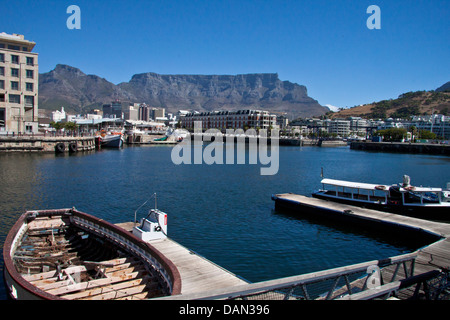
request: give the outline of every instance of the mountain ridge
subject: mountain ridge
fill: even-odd
[[[54,69],[46,73],[40,74],[39,83],[40,92],[39,97],[40,109],[59,109],[62,105],[69,111],[82,112],[90,108],[99,107],[103,104],[116,100],[135,103],[145,103],[153,107],[165,107],[167,112],[175,112],[179,110],[195,110],[200,112],[216,110],[259,109],[277,113],[286,113],[292,117],[305,117],[322,115],[330,109],[320,105],[315,99],[308,96],[306,86],[280,80],[277,73],[257,73],[230,75],[209,75],[179,74],[165,75],[152,72],[134,74],[128,82],[122,82],[116,85],[97,75],[87,75],[77,68],[62,64],[58,64]]]

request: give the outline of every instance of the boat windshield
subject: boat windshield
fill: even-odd
[[[405,203],[439,203],[439,195],[435,192],[418,192],[410,191],[406,193],[405,194]]]

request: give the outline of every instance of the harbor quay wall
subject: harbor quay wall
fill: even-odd
[[[412,153],[434,154],[439,155],[450,155],[450,145],[436,144],[419,143],[415,143],[375,142],[351,142],[350,148],[355,150],[376,151],[389,152]]]
[[[95,137],[49,137],[32,135],[30,136],[0,136],[0,152],[58,152],[56,153],[73,152],[95,150]]]
[[[271,144],[272,140],[277,139],[280,146],[313,146],[332,147],[336,147],[347,146],[347,142],[340,140],[334,140],[312,139],[301,139],[297,137],[287,137],[283,136],[279,137],[271,137],[269,134],[266,138],[267,140],[267,144]],[[215,140],[214,134],[200,133],[189,134],[192,141],[196,135],[201,136],[202,140],[206,141],[211,142]],[[234,143],[241,141],[242,137],[238,135],[230,135],[224,134],[222,137],[223,142],[226,142],[229,138],[233,139]],[[244,139],[245,143],[249,143],[252,139],[256,139],[256,142],[259,142],[260,136],[248,136],[246,135]],[[203,139],[207,136],[207,140]]]
[[[166,135],[162,134],[128,134],[130,135],[125,135],[125,142],[128,144],[138,144],[136,145],[143,144],[155,144],[155,139],[159,139],[164,137]],[[169,137],[166,141],[160,141],[160,145],[164,142],[173,142],[174,138],[173,137]]]
[[[237,143],[243,140],[247,145],[251,141],[255,140],[258,144],[261,137],[259,136],[247,136],[243,137],[238,135],[232,135],[222,134],[222,142],[226,142],[233,139],[233,143]],[[267,144],[271,144],[272,140],[277,139],[279,144],[279,145],[290,146],[301,146],[301,140],[293,138],[283,138],[281,137],[273,138],[269,135],[268,137],[263,137],[267,140]],[[215,142],[215,134],[199,133],[192,133],[189,135],[191,140],[194,140],[196,136],[198,137],[200,136],[202,141],[209,142]]]

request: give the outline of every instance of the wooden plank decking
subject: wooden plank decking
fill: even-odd
[[[148,243],[159,251],[166,257],[174,263],[180,273],[182,283],[181,288],[181,295],[195,293],[205,291],[220,289],[232,286],[246,284],[248,283],[229,271],[217,265],[205,258],[188,249],[170,238],[162,240],[155,240]],[[131,222],[116,224],[129,232],[135,224]]]

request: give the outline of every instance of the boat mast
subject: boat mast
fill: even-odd
[[[137,211],[142,207],[153,197],[155,197],[155,210],[157,205],[156,193],[155,193],[147,199],[144,203],[135,210],[134,215],[134,222],[136,226],[137,220]]]

